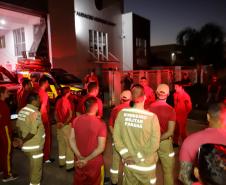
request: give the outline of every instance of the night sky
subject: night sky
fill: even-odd
[[[189,26],[198,29],[208,22],[212,22],[217,24],[223,27],[224,31],[226,31],[226,0],[124,0],[125,4],[124,5],[125,12],[129,12],[131,11],[150,20],[151,20],[151,46],[175,43],[177,34],[179,31]]]

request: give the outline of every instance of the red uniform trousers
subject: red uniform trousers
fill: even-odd
[[[11,157],[12,153],[11,136],[11,132],[7,125],[3,128],[0,128],[0,171],[3,171],[3,174],[4,178],[8,177],[12,175],[11,172]]]
[[[180,138],[181,138],[181,141],[182,143],[187,136],[187,130],[186,132],[187,123],[187,115],[188,117],[187,113],[179,113],[181,114],[176,114],[176,125],[174,135],[174,139],[173,139],[175,144],[180,144],[178,143]]]
[[[51,124],[48,119],[48,115],[46,114],[42,114],[42,119],[45,130],[45,140],[43,152],[44,152],[44,161],[49,160],[50,158],[52,143],[52,139]]]
[[[94,164],[89,164],[82,168],[77,168],[75,169],[74,180],[74,185],[103,185],[104,181],[104,165],[100,165],[96,163],[92,163]]]

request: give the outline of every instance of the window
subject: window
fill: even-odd
[[[108,34],[106,33],[93,30],[89,30],[89,52],[93,54],[93,56],[97,57],[98,61],[101,60],[108,60]]]
[[[24,28],[21,28],[13,30],[14,41],[15,51],[15,56],[21,56],[22,54],[22,52],[26,51],[25,40],[25,35]]]
[[[3,48],[5,48],[6,47],[5,42],[5,36],[0,36],[0,49]]]
[[[146,64],[147,60],[147,41],[144,39],[140,38],[136,38],[136,43],[135,47],[136,51],[136,62],[138,65],[142,65],[141,66]]]

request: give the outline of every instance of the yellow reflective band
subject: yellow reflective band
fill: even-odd
[[[10,166],[11,160],[11,154],[10,156],[11,152],[11,146],[10,148],[11,144],[11,140],[9,134],[8,126],[5,126],[5,130],[8,144],[7,159],[7,175],[9,175],[10,177],[11,173],[11,164]]]
[[[66,161],[66,164],[73,164],[74,162],[74,160],[70,160],[72,161]]]
[[[28,150],[39,149],[41,147],[38,145],[34,146],[23,146],[22,149],[24,150]]]
[[[44,154],[42,152],[41,154],[33,155],[32,158],[35,159],[42,158]]]
[[[65,159],[67,157],[65,156],[59,156],[59,159]]]
[[[55,98],[56,96],[57,98],[58,94],[54,85],[50,85],[50,88]]]
[[[104,169],[104,165],[102,165],[101,168],[101,180],[100,185],[104,185],[104,176],[105,178]]]
[[[110,169],[110,173],[114,174],[118,174],[120,172],[117,170]]]
[[[150,180],[150,184],[155,184],[157,180],[157,178],[154,178]]]
[[[155,170],[156,168],[156,164],[152,165],[153,166],[144,167],[144,166],[130,165],[125,164],[125,166],[131,169],[138,170],[136,171],[141,171],[145,172]]]
[[[119,151],[120,155],[124,155],[124,154],[128,153],[128,149],[126,148],[123,149]]]
[[[174,157],[175,155],[175,153],[173,151],[171,154],[170,152],[168,156],[170,157]]]
[[[23,109],[33,112],[34,112],[36,111],[28,107],[24,107]]]

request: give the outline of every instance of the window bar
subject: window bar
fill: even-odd
[[[97,30],[96,34],[97,32],[96,36],[97,36],[96,40],[97,48],[97,58],[99,62],[99,32]]]
[[[105,44],[106,52],[106,56],[107,62],[109,60],[108,55],[108,35],[109,34],[105,33]]]

